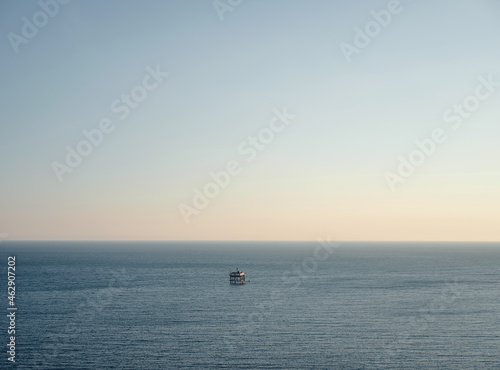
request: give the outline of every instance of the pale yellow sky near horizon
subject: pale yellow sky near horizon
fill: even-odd
[[[500,109],[500,47],[500,2],[491,0],[461,1],[269,1],[246,1],[222,22],[210,1],[179,1],[119,2],[75,1],[68,4],[33,36],[14,47],[6,37],[0,46],[2,121],[0,140],[0,232],[12,240],[312,240],[330,235],[335,240],[500,241]],[[221,171],[233,159],[243,168],[222,191],[186,223],[179,208],[183,204],[193,207],[193,188],[203,189],[210,180],[209,171]],[[23,32],[23,17],[30,19],[41,11],[37,0],[3,2],[1,27],[3,34]],[[400,159],[420,161],[413,173],[391,189],[384,174],[399,173]],[[413,156],[419,143],[428,141],[437,129],[447,138],[431,145],[430,154]],[[380,26],[380,13],[389,23]],[[251,147],[258,137],[261,148]]]
[[[383,187],[378,191],[355,188],[379,179],[375,177],[355,176],[327,179],[321,184],[316,184],[308,194],[297,192],[297,188],[287,191],[269,185],[262,194],[254,194],[243,201],[237,183],[216,199],[189,224],[185,223],[178,212],[172,212],[162,204],[144,201],[140,204],[107,206],[95,213],[95,206],[86,207],[83,200],[77,211],[68,205],[66,211],[48,216],[41,207],[35,207],[28,213],[10,214],[9,219],[2,221],[9,231],[8,239],[33,240],[299,240],[304,241],[331,236],[332,240],[395,241],[500,241],[500,197],[494,183],[489,186],[481,185],[499,177],[490,173],[469,176],[452,174],[444,175],[423,176],[421,187],[404,189],[393,194]],[[455,181],[468,182],[467,190],[477,190],[473,198],[450,186]],[[331,186],[333,191],[329,193],[319,192]],[[53,231],[57,224],[57,234]]]

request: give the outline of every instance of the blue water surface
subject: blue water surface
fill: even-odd
[[[315,242],[4,242],[0,246],[2,292],[0,307],[7,315],[7,256],[16,256],[16,367],[22,369],[173,369],[177,368],[304,369],[414,369],[423,368],[456,369],[500,369],[500,243],[345,243],[324,247]],[[236,267],[245,272],[249,281],[245,286],[230,285],[228,273]],[[5,314],[0,338],[7,349],[9,321]],[[2,369],[11,366],[4,351],[0,362]]]

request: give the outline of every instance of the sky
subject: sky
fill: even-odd
[[[74,0],[62,5],[51,0],[0,2],[0,109],[2,113],[0,143],[0,233],[10,240],[312,240],[329,235],[335,240],[500,241],[500,150],[497,142],[500,135],[500,47],[500,2],[492,0],[393,1],[263,0],[118,1]],[[93,133],[94,146],[83,132]],[[212,177],[219,173],[219,185]]]

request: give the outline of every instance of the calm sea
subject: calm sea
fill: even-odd
[[[400,369],[438,368],[443,369],[500,369],[500,243],[343,243],[321,247],[318,243],[272,242],[107,242],[80,243],[72,242],[4,242],[0,244],[2,292],[0,306],[5,315],[0,328],[3,352],[0,362],[2,368],[9,366],[7,348],[8,341],[7,256],[16,256],[16,367],[50,369],[143,369],[208,368],[363,369],[381,368]],[[245,272],[249,281],[245,286],[230,285],[228,273],[236,267]]]

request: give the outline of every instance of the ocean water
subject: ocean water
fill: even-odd
[[[7,256],[16,256],[16,367],[22,369],[174,369],[178,368],[303,369],[500,369],[500,243],[339,243],[321,247],[319,243],[273,242],[13,242],[5,241],[0,244],[1,290],[0,309],[7,313]],[[236,267],[245,272],[249,281],[245,286],[229,285],[228,272]],[[6,316],[0,329],[4,350],[8,341]],[[3,351],[0,368],[8,368],[7,353]]]

